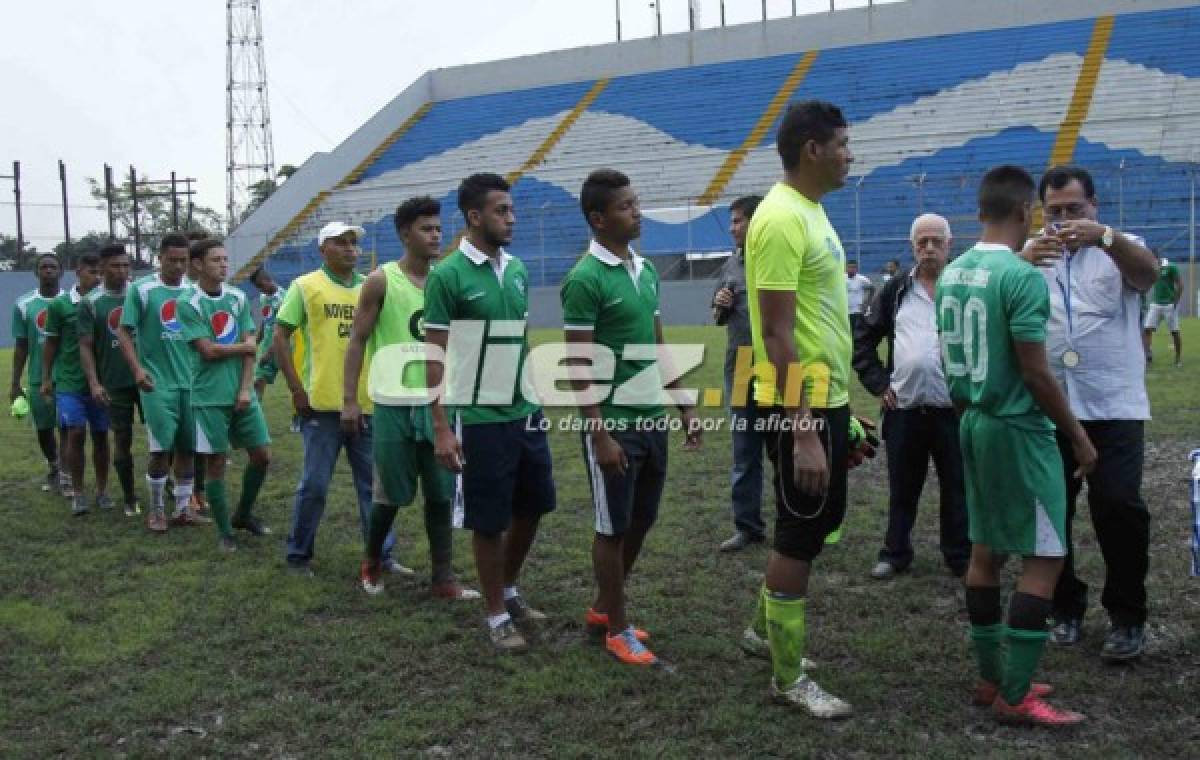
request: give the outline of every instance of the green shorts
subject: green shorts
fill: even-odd
[[[374,471],[373,486],[373,501],[382,504],[409,506],[415,498],[419,479],[426,503],[451,502],[455,491],[455,475],[436,462],[428,407],[391,406],[375,405],[372,423]]]
[[[964,470],[969,536],[972,543],[985,545],[995,552],[1041,557],[1063,557],[1066,553],[1065,527],[1066,501],[1063,468],[1053,429],[1023,424],[1018,420],[995,417],[969,409],[960,420],[960,440]]]
[[[140,406],[138,389],[134,387],[107,390],[110,401],[109,410],[110,426],[113,431],[121,431],[133,429],[135,412]]]
[[[25,395],[30,405],[31,412],[30,416],[33,422],[35,429],[39,431],[52,430],[57,427],[57,420],[56,405],[54,399],[46,400],[38,391],[37,386],[33,386],[33,391]]]
[[[195,423],[195,452],[201,454],[225,453],[233,449],[252,449],[269,445],[271,441],[264,415],[257,401],[252,401],[248,408],[240,412],[235,412],[233,406],[206,406],[193,408]]]
[[[255,381],[264,380],[268,384],[273,384],[278,372],[278,368],[273,359],[263,361],[256,362],[254,377]]]
[[[153,453],[168,451],[193,452],[194,430],[191,402],[191,392],[187,389],[156,389],[150,392],[140,391],[142,414],[146,424],[148,444],[148,450]]]

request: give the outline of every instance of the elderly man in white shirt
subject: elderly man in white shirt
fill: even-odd
[[[883,405],[882,432],[886,447],[890,496],[887,534],[871,576],[882,581],[908,569],[914,557],[911,535],[931,456],[934,462],[940,487],[940,547],[947,566],[957,578],[964,574],[970,555],[957,415],[953,410],[942,368],[933,296],[936,282],[947,262],[952,239],[949,222],[938,214],[925,214],[914,220],[910,236],[915,264],[910,272],[890,278],[870,305],[855,331],[853,364],[865,389],[880,397]],[[887,364],[879,359],[878,344],[885,339],[889,342]]]
[[[1158,275],[1158,260],[1139,238],[1097,222],[1098,205],[1093,180],[1084,168],[1054,167],[1043,176],[1038,190],[1047,221],[1042,234],[1028,242],[1022,256],[1042,268],[1050,292],[1051,309],[1046,342],[1049,363],[1100,457],[1088,479],[1088,500],[1095,532],[1105,560],[1106,572],[1102,601],[1112,623],[1100,654],[1105,661],[1132,660],[1143,654],[1150,516],[1140,493],[1144,447],[1144,423],[1151,415],[1144,381],[1139,296],[1153,285]],[[1087,586],[1075,573],[1071,528],[1082,482],[1072,477],[1075,468],[1070,445],[1059,437],[1066,479],[1068,555],[1055,592],[1053,643],[1070,646],[1079,642],[1087,600]]]

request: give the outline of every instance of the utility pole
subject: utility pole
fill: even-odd
[[[134,240],[134,254],[135,260],[141,261],[141,241],[139,215],[138,183],[135,169],[131,164],[130,169],[131,201],[132,201],[132,221]]]
[[[261,15],[261,0],[227,0],[227,224],[230,229],[236,226],[249,201],[250,189],[257,182],[274,179],[275,171],[271,123],[269,111]]]
[[[69,222],[68,198],[65,165],[61,158],[58,162],[60,179],[63,215],[64,233],[64,238],[68,259],[71,255],[71,240]]]
[[[615,0],[616,33],[616,38],[618,42],[622,41],[621,11],[620,0]]]
[[[172,171],[170,177],[172,220],[172,225],[175,230],[179,229],[179,211],[177,191],[177,183],[176,172]]]
[[[21,199],[20,186],[20,161],[13,160],[13,175],[0,175],[0,179],[12,179],[16,216],[16,237],[17,247],[14,259],[15,265],[19,268],[23,259],[24,251],[24,244]]]
[[[115,240],[115,225],[113,195],[114,191],[112,166],[105,164],[104,169],[105,195],[107,206],[107,210],[109,233],[109,241]]]

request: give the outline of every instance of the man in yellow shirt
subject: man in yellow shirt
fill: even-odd
[[[303,469],[294,504],[291,528],[286,544],[286,560],[291,573],[310,576],[317,532],[338,455],[344,446],[350,463],[358,501],[361,530],[366,537],[372,498],[373,471],[372,466],[371,403],[365,392],[365,375],[358,384],[358,401],[364,413],[359,431],[344,433],[340,423],[345,360],[354,314],[364,278],[354,270],[360,250],[357,242],[366,234],[363,228],[332,221],[320,230],[318,242],[324,264],[318,269],[293,280],[278,310],[273,338],[275,355],[289,388],[296,414],[300,417],[304,449]],[[412,574],[389,558],[394,537],[390,533],[383,549],[384,567],[391,573]],[[303,338],[303,352],[298,368],[288,341],[297,330]]]
[[[754,624],[744,637],[760,643],[764,629],[773,666],[772,695],[779,701],[798,706],[820,719],[849,716],[851,705],[825,691],[804,673],[806,594],[812,564],[830,535],[839,530],[846,508],[847,463],[873,454],[860,425],[852,421],[848,403],[849,372],[852,349],[842,246],[819,200],[844,184],[852,161],[846,121],[837,106],[816,100],[791,104],[783,118],[776,139],[785,175],[761,201],[750,223],[746,244],[746,278],[755,366],[755,399],[768,455],[775,469],[777,517],[773,544]],[[745,392],[747,378],[734,378],[734,397]]]

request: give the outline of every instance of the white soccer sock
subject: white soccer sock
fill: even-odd
[[[519,597],[519,592],[517,586],[513,585],[514,586],[506,586],[504,589],[504,598],[506,601]]]
[[[151,508],[158,511],[164,511],[165,493],[165,488],[167,480],[166,475],[158,478],[147,475],[146,479],[149,485],[150,498]]]
[[[183,514],[190,502],[193,493],[194,481],[192,478],[181,478],[176,481],[175,491],[176,507],[174,515],[178,515]]]

